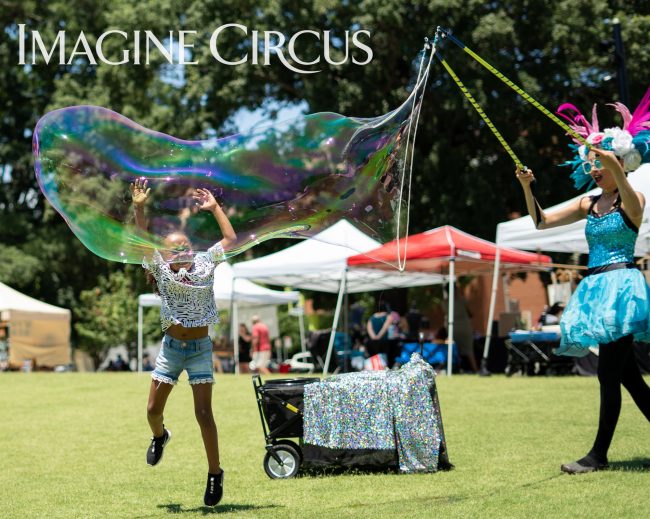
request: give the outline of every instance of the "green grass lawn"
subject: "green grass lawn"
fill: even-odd
[[[161,464],[153,469],[144,463],[150,436],[145,414],[149,380],[148,374],[113,373],[85,374],[0,373],[0,518],[97,518],[201,517],[215,512],[229,517],[288,518],[553,517],[650,517],[650,470],[643,467],[650,462],[650,426],[625,393],[621,417],[610,455],[612,470],[581,476],[560,474],[559,465],[583,455],[592,444],[597,418],[597,380],[593,378],[519,378],[458,376],[438,379],[442,413],[453,471],[431,474],[358,474],[302,477],[281,481],[269,480],[263,471],[264,442],[250,376],[221,375],[215,387],[215,411],[220,437],[222,462],[226,472],[224,500],[215,510],[204,507],[202,501],[207,467],[187,381],[182,380],[169,399],[165,423],[174,433]]]

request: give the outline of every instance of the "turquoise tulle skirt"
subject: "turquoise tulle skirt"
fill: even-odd
[[[588,276],[581,281],[573,294],[562,315],[560,323],[562,335],[560,347],[554,352],[559,355],[584,356],[589,353],[589,348],[615,341],[632,333],[637,341],[650,342],[650,289],[642,273],[636,269],[621,269]]]

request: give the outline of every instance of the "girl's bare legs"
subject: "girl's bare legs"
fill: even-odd
[[[160,381],[152,380],[151,384],[147,409],[147,418],[154,437],[160,438],[164,433],[163,424],[163,414],[167,399],[174,386]]]
[[[191,385],[193,393],[195,410],[195,415],[201,431],[208,462],[208,472],[215,475],[221,471],[220,466],[218,446],[218,438],[216,424],[214,420],[212,409],[212,384],[206,383],[200,383]]]

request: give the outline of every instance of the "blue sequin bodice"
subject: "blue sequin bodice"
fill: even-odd
[[[599,217],[588,213],[585,233],[589,248],[589,258],[588,267],[590,268],[617,263],[632,263],[634,259],[634,250],[637,237],[637,231],[629,227],[622,216],[621,209],[617,209]]]

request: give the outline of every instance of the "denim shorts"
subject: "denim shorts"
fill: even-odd
[[[187,371],[190,384],[209,383],[214,383],[213,375],[212,342],[210,337],[190,340],[182,340],[176,339],[166,334],[163,338],[161,349],[156,360],[155,368],[151,375],[154,380],[174,385],[178,382],[179,375],[183,370]]]

